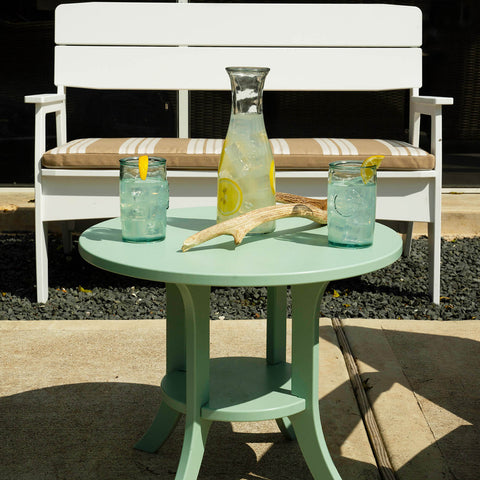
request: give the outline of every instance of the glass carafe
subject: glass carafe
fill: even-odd
[[[218,172],[217,195],[217,223],[262,207],[275,205],[275,169],[272,151],[266,133],[263,114],[263,85],[270,68],[254,67],[227,67],[232,89],[232,108],[229,126],[223,147]],[[250,233],[268,233],[273,231],[275,227],[275,222],[271,221],[254,228]]]

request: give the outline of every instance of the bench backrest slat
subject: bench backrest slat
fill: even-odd
[[[60,5],[56,10],[55,84],[60,87],[76,87],[106,89],[229,90],[228,77],[224,70],[226,66],[267,66],[272,69],[265,86],[267,90],[379,90],[420,88],[422,79],[421,50],[421,11],[416,7],[364,4],[221,4],[92,2]]]
[[[58,46],[55,53],[55,85],[102,89],[219,90],[230,90],[230,85],[224,66],[269,66],[271,70],[265,86],[266,90],[302,90],[306,91],[325,90],[378,90],[416,88],[421,87],[421,50],[416,48],[292,48],[166,47]]]
[[[418,8],[398,5],[352,4],[283,4],[152,3],[95,2],[61,5],[56,9],[55,30],[56,44],[71,45],[161,45],[260,46],[376,47],[419,47],[422,42],[422,14]]]

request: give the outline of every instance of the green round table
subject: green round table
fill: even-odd
[[[167,294],[167,356],[166,375],[161,382],[162,402],[153,423],[135,447],[148,452],[155,452],[168,437],[182,414],[186,415],[184,440],[176,480],[191,480],[197,478],[210,425],[214,421],[257,421],[275,418],[283,434],[297,440],[314,479],[341,479],[329,454],[323,435],[318,406],[318,354],[320,301],[329,281],[368,273],[391,264],[401,255],[402,243],[400,236],[380,223],[376,225],[373,245],[367,248],[342,249],[328,246],[327,229],[301,217],[277,220],[276,229],[272,234],[247,236],[239,246],[235,246],[231,236],[221,236],[186,252],[180,250],[186,237],[215,223],[216,210],[212,206],[169,210],[166,239],[160,242],[134,244],[122,241],[119,218],[106,221],[87,229],[80,237],[79,250],[84,259],[96,266],[116,273],[143,279],[165,282]],[[209,343],[209,299],[211,286],[266,286],[268,293],[266,359],[247,358],[210,360]],[[287,285],[291,286],[292,308],[292,363],[286,363],[286,299]]]

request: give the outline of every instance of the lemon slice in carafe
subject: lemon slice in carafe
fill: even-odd
[[[272,159],[270,167],[269,176],[270,186],[273,194],[274,196],[276,192],[275,179],[275,165],[273,160]]]
[[[240,209],[243,199],[242,191],[239,186],[234,180],[227,178],[220,178],[218,182],[218,209],[221,214],[225,216],[231,215],[235,213]]]

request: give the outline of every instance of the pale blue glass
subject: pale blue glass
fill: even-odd
[[[328,183],[328,241],[330,245],[341,247],[366,247],[372,245],[375,226],[376,202],[376,167],[362,167],[362,162],[356,161],[341,161],[330,163]],[[361,175],[364,170],[364,176]]]
[[[162,240],[166,237],[166,224],[167,210],[169,203],[169,189],[166,174],[166,159],[150,156],[146,180],[142,180],[139,173],[138,162],[138,157],[129,157],[120,160],[120,202],[122,237],[124,241],[133,242],[148,242]]]

